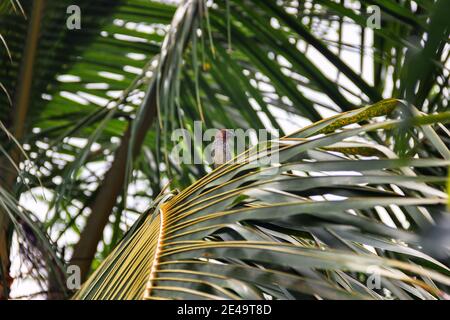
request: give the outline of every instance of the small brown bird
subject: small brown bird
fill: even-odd
[[[226,129],[220,129],[215,137],[213,148],[213,164],[214,168],[216,168],[227,162],[232,159],[231,144],[231,139],[233,134],[230,130]]]

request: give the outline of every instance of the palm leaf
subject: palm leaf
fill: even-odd
[[[328,299],[386,299],[384,288],[397,298],[442,299],[450,282],[450,269],[421,250],[420,226],[414,221],[433,225],[432,212],[445,210],[446,193],[442,191],[445,179],[416,173],[422,167],[446,167],[450,160],[428,159],[394,159],[386,150],[382,156],[374,154],[368,159],[368,153],[378,147],[372,143],[354,142],[356,136],[378,130],[392,130],[400,121],[394,119],[348,128],[362,120],[392,114],[400,103],[395,100],[387,100],[374,105],[327,119],[286,137],[265,144],[261,150],[251,149],[205,176],[181,192],[167,192],[156,199],[154,204],[138,221],[74,297],[80,299],[263,299],[270,296],[278,300],[312,296]],[[380,289],[371,287],[368,278],[375,272],[382,278]],[[397,223],[388,226],[382,212]],[[398,221],[400,216],[411,224],[407,227]],[[277,163],[263,161],[276,156],[280,159]]]
[[[53,193],[45,225],[56,241],[71,233],[79,236],[88,218],[94,221],[83,240],[93,251],[86,260],[86,275],[93,258],[95,267],[115,246],[139,211],[129,198],[147,202],[158,194],[171,179],[173,188],[185,189],[210,171],[207,165],[176,165],[166,152],[174,147],[169,135],[177,128],[192,129],[194,121],[202,119],[204,128],[274,128],[285,134],[287,126],[298,128],[331,114],[355,109],[387,97],[407,98],[422,111],[432,113],[446,109],[445,85],[448,81],[446,43],[448,36],[448,25],[441,15],[446,11],[447,1],[416,1],[416,7],[407,2],[386,4],[380,1],[369,2],[381,6],[383,28],[374,30],[367,27],[366,2],[361,2],[358,10],[348,2],[314,1],[310,9],[304,2],[218,1],[208,7],[201,1],[182,1],[178,10],[194,13],[184,20],[192,29],[182,31],[186,44],[169,46],[165,68],[150,69],[152,61],[158,61],[165,40],[170,38],[176,7],[157,1],[129,0],[75,1],[82,9],[82,30],[65,29],[67,6],[75,2],[63,0],[48,2],[43,16],[36,60],[33,69],[34,76],[25,113],[23,142],[37,170],[37,174],[22,173],[30,180],[30,186],[39,186],[39,176],[44,186]],[[5,107],[21,95],[19,75],[25,51],[28,24],[17,5],[15,11],[0,11],[0,33],[7,41],[14,64],[0,43],[0,50],[4,58],[0,60],[0,96],[1,120],[9,131],[14,127],[14,113]],[[358,144],[327,147],[329,153],[345,150],[348,154],[378,156],[393,144],[407,156],[420,155],[426,158],[439,157],[446,153],[446,129],[437,128],[434,135],[428,129],[427,140],[420,136],[405,122],[400,130],[390,130],[380,135],[373,130],[369,136],[379,144],[376,148]],[[344,35],[347,26],[360,29],[367,40],[374,33],[374,43],[365,47],[362,35],[358,46],[342,37],[337,40],[331,35],[336,31]],[[421,174],[440,177],[447,175],[444,167],[419,168]],[[415,224],[426,225],[427,221],[419,211],[407,207]],[[159,87],[158,104],[149,104],[149,98],[155,87]],[[21,178],[16,185],[17,198],[28,189]],[[29,15],[34,1],[22,0],[23,9]],[[146,113],[160,116],[154,125],[142,116]],[[366,74],[361,66],[374,64],[373,77]],[[107,172],[93,169],[100,163],[112,168]],[[418,95],[413,98],[407,94],[420,83]],[[103,237],[105,227],[114,230],[111,237]],[[132,191],[140,182],[148,186],[144,190]],[[8,154],[15,144],[8,143],[2,146]],[[414,148],[407,148],[406,141],[412,136]],[[423,44],[413,42],[413,38],[429,39]],[[354,67],[350,60],[360,61],[361,68]],[[113,185],[118,187],[111,192],[101,192]],[[100,210],[92,210],[95,204],[104,204]],[[391,142],[393,138],[404,137],[401,141]],[[100,238],[102,250],[96,252]],[[2,1],[9,6],[17,1]],[[417,68],[423,60],[428,62]]]

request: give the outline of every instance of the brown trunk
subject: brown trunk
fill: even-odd
[[[116,203],[117,199],[124,187],[127,167],[127,160],[132,126],[130,124],[122,140],[121,144],[115,153],[115,157],[112,165],[106,174],[91,207],[91,213],[87,219],[86,226],[81,233],[79,241],[75,246],[73,255],[70,264],[79,266],[81,270],[81,280],[84,281],[88,275],[98,244],[102,237],[104,228],[107,224],[112,210]],[[136,135],[132,147],[132,154],[133,160],[139,153],[145,137],[157,114],[157,106],[158,84],[154,81],[147,95],[146,103],[142,106],[143,113],[137,126]],[[194,1],[183,1],[179,6],[178,10],[185,10],[188,3],[190,7],[185,12],[189,11],[189,14],[194,15],[199,14],[199,8],[203,2],[200,0]],[[184,34],[181,30],[180,33],[171,34],[173,42],[182,43],[184,50],[191,33]],[[194,19],[187,19],[180,22],[176,21],[175,23],[179,23],[174,30],[192,29]],[[162,70],[167,62],[162,61],[160,67]],[[185,22],[190,25],[182,25]]]
[[[4,228],[0,228],[0,264],[1,262],[0,269],[1,267],[0,274],[0,300],[5,300],[9,298],[9,294],[11,283],[12,285],[12,280],[9,274],[10,265],[9,254],[9,249],[8,232]],[[1,222],[2,225],[7,225],[6,221]],[[1,214],[5,217],[5,214],[2,212]]]
[[[18,86],[15,91],[14,112],[14,123],[12,132],[15,138],[19,141],[23,138],[30,99],[34,67],[40,33],[40,27],[44,11],[45,0],[34,0],[31,18],[28,28],[28,31],[23,59],[21,62],[21,69],[18,80]],[[9,232],[11,225],[11,221],[5,212],[0,211],[0,252],[1,274],[4,279],[0,279],[0,299],[7,299],[6,293],[9,294],[9,287],[12,283],[9,273],[10,262],[9,258],[10,246]],[[12,190],[17,178],[17,174],[12,167],[11,170],[5,170],[6,174],[3,176],[4,180],[4,187],[8,190]],[[18,149],[13,149],[10,156],[17,165],[20,161],[20,153]],[[8,288],[3,288],[6,284]]]
[[[79,266],[81,270],[81,278],[83,282],[86,279],[99,242],[103,234],[103,230],[107,223],[109,216],[124,185],[125,180],[127,159],[131,132],[131,124],[130,124],[118,148],[115,153],[114,162],[106,174],[95,199],[91,206],[91,213],[87,220],[86,226],[81,233],[79,242],[75,245],[73,255],[70,264]],[[143,106],[144,112],[143,119],[138,127],[133,147],[133,157],[135,157],[139,152],[145,137],[156,115],[156,85],[149,92],[150,97],[148,105]]]

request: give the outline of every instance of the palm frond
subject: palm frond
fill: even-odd
[[[352,110],[391,97],[406,99],[432,118],[420,117],[421,121],[430,122],[437,113],[447,109],[448,59],[448,8],[447,0],[406,2],[362,1],[261,1],[251,0],[181,1],[179,7],[157,1],[130,0],[62,1],[47,1],[42,22],[31,87],[24,92],[31,98],[24,105],[27,111],[22,118],[24,135],[20,141],[31,157],[23,163],[32,164],[37,173],[23,172],[13,182],[17,198],[31,187],[39,185],[39,179],[52,194],[45,227],[56,242],[68,234],[89,234],[82,240],[93,250],[86,262],[88,269],[94,256],[94,268],[114,247],[141,210],[128,199],[147,203],[162,191],[170,179],[172,188],[184,190],[211,171],[208,165],[177,165],[169,154],[176,143],[169,138],[174,129],[193,130],[195,121],[201,120],[203,128],[276,129],[282,135],[333,114]],[[366,138],[375,141],[376,147],[341,142],[338,148],[327,146],[326,155],[345,151],[346,156],[394,157],[394,153],[386,153],[391,146],[405,158],[430,158],[447,157],[449,140],[446,127],[422,127],[423,135],[412,128],[418,115],[405,105],[403,117],[409,120],[380,134],[379,130],[370,131]],[[15,108],[6,108],[20,96],[20,72],[26,51],[28,21],[22,16],[31,14],[33,0],[11,0],[0,3],[0,34],[8,43],[8,51],[0,39],[0,121],[13,133]],[[82,30],[65,29],[68,6],[73,4],[82,7]],[[373,29],[367,26],[368,4],[380,6],[382,15],[382,29]],[[445,177],[447,173],[443,166],[415,167],[419,175]],[[419,211],[412,215],[415,225],[428,226],[428,221]],[[15,147],[11,141],[1,145],[7,158]],[[113,229],[111,237],[104,237],[106,227]],[[176,12],[186,13],[178,25]],[[88,230],[84,228],[87,220],[96,222]],[[301,139],[308,138],[308,131],[298,133]],[[346,37],[347,33],[358,36],[355,41]],[[144,190],[134,190],[138,184],[145,185]],[[186,26],[175,33],[174,25]],[[445,119],[447,115],[441,112],[439,120]],[[370,116],[357,121],[370,121]]]
[[[422,240],[419,231],[433,224],[436,213],[445,210],[447,198],[444,188],[446,178],[420,174],[421,168],[446,168],[450,159],[417,158],[409,160],[399,159],[386,147],[354,139],[372,132],[393,130],[402,121],[391,117],[401,102],[394,100],[387,100],[368,107],[345,113],[316,123],[293,134],[249,150],[205,176],[181,192],[167,192],[158,198],[151,209],[143,215],[77,294],[76,299],[251,299],[317,297],[328,299],[376,299],[397,298],[440,299],[445,297],[450,281],[450,269],[421,249]],[[374,273],[381,277],[380,288],[370,286],[370,277]],[[368,124],[361,124],[362,120],[373,120]],[[386,117],[379,122],[372,119]],[[450,121],[448,114],[443,122]]]
[[[57,288],[62,291],[58,293],[61,298],[68,295],[66,287],[66,267],[64,262],[54,243],[49,238],[42,224],[37,217],[18,203],[14,196],[2,187],[0,187],[0,209],[2,213],[7,215],[8,219],[13,225],[17,237],[18,251],[19,256],[15,258],[23,261],[26,266],[30,271],[29,277],[35,280],[42,289],[47,288],[50,277],[58,285]],[[1,274],[2,283],[0,287],[6,290],[10,286],[2,282],[9,277]],[[2,292],[6,297],[9,295]]]

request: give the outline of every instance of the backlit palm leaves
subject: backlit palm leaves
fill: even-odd
[[[0,32],[0,49],[2,52],[6,52],[7,57],[9,58],[10,62],[12,62],[12,59],[10,50],[6,41],[3,35]],[[14,4],[14,1],[9,1],[11,2],[6,1],[2,1],[1,3],[0,1],[0,14],[8,12],[12,11],[11,10],[11,6],[15,5]],[[0,90],[2,93],[2,95],[5,95],[9,103],[12,104],[11,98],[7,90],[4,85],[0,82]]]
[[[427,158],[399,159],[386,147],[356,139],[371,133],[383,136],[401,122],[383,116],[392,114],[399,103],[393,99],[372,106],[324,120],[281,139],[264,144],[259,151],[251,149],[179,192],[167,192],[156,199],[151,209],[145,213],[75,297],[83,299],[256,299],[277,298],[372,299],[395,298],[441,299],[445,297],[450,281],[450,269],[421,250],[422,239],[417,231],[432,224],[437,215],[445,210],[446,193],[442,190],[446,179],[426,174],[426,170],[440,170],[449,165],[450,158],[443,160]],[[431,128],[426,126],[414,132],[423,139],[433,141]],[[371,119],[370,125],[350,126]],[[266,157],[280,160],[267,165]],[[379,288],[373,282],[374,276],[379,276]],[[424,123],[431,122],[426,117],[421,119]],[[444,122],[450,120],[447,113]]]
[[[75,263],[80,253],[90,253],[83,257],[83,278],[107,256],[142,212],[142,204],[154,200],[170,180],[171,189],[190,190],[192,184],[198,185],[211,169],[205,165],[177,165],[169,154],[174,142],[169,138],[174,129],[182,128],[193,131],[194,121],[201,120],[204,128],[278,129],[287,133],[335,113],[354,109],[392,97],[404,98],[431,117],[422,117],[426,122],[443,121],[448,102],[448,20],[445,15],[449,4],[447,0],[390,2],[382,1],[277,1],[221,0],[214,1],[186,0],[168,3],[148,0],[72,0],[46,1],[33,70],[34,77],[30,90],[21,89],[21,71],[28,41],[27,36],[35,0],[0,0],[0,33],[6,41],[8,50],[0,43],[0,119],[11,133],[19,113],[24,126],[20,141],[31,158],[16,166],[29,169],[13,174],[0,173],[0,180],[13,181],[6,185],[15,198],[28,194],[29,187],[39,192],[40,182],[51,196],[43,201],[50,204],[42,226],[59,248],[54,255]],[[423,128],[424,135],[410,130],[418,114],[403,106],[403,117],[409,119],[380,135],[375,130],[364,136],[363,145],[345,144],[345,157],[368,156],[395,157],[389,150],[400,151],[406,159],[418,155],[421,159],[448,158],[448,129],[443,125]],[[432,177],[442,182],[430,181],[434,188],[440,188],[439,202],[443,201],[442,179],[448,174],[441,162],[414,169],[417,174]],[[81,30],[66,29],[67,6],[76,4],[81,7]],[[369,4],[381,6],[382,28],[373,30],[366,25]],[[410,233],[416,234],[432,222],[405,205],[412,218]],[[309,157],[338,155],[344,149],[340,144],[339,149],[315,150]],[[4,155],[11,155],[16,147],[13,140],[4,139],[1,145]],[[25,109],[16,107],[14,100],[28,93],[31,98]],[[310,137],[311,128],[297,134],[300,139]],[[234,205],[247,207],[247,194]],[[10,223],[7,227],[9,240],[16,226]],[[362,33],[354,42],[345,35]],[[394,223],[403,225],[389,209]],[[322,132],[327,135],[335,131],[334,127]],[[292,180],[281,185],[297,184],[294,176]],[[365,145],[374,140],[378,147]],[[71,254],[74,246],[78,255]]]

